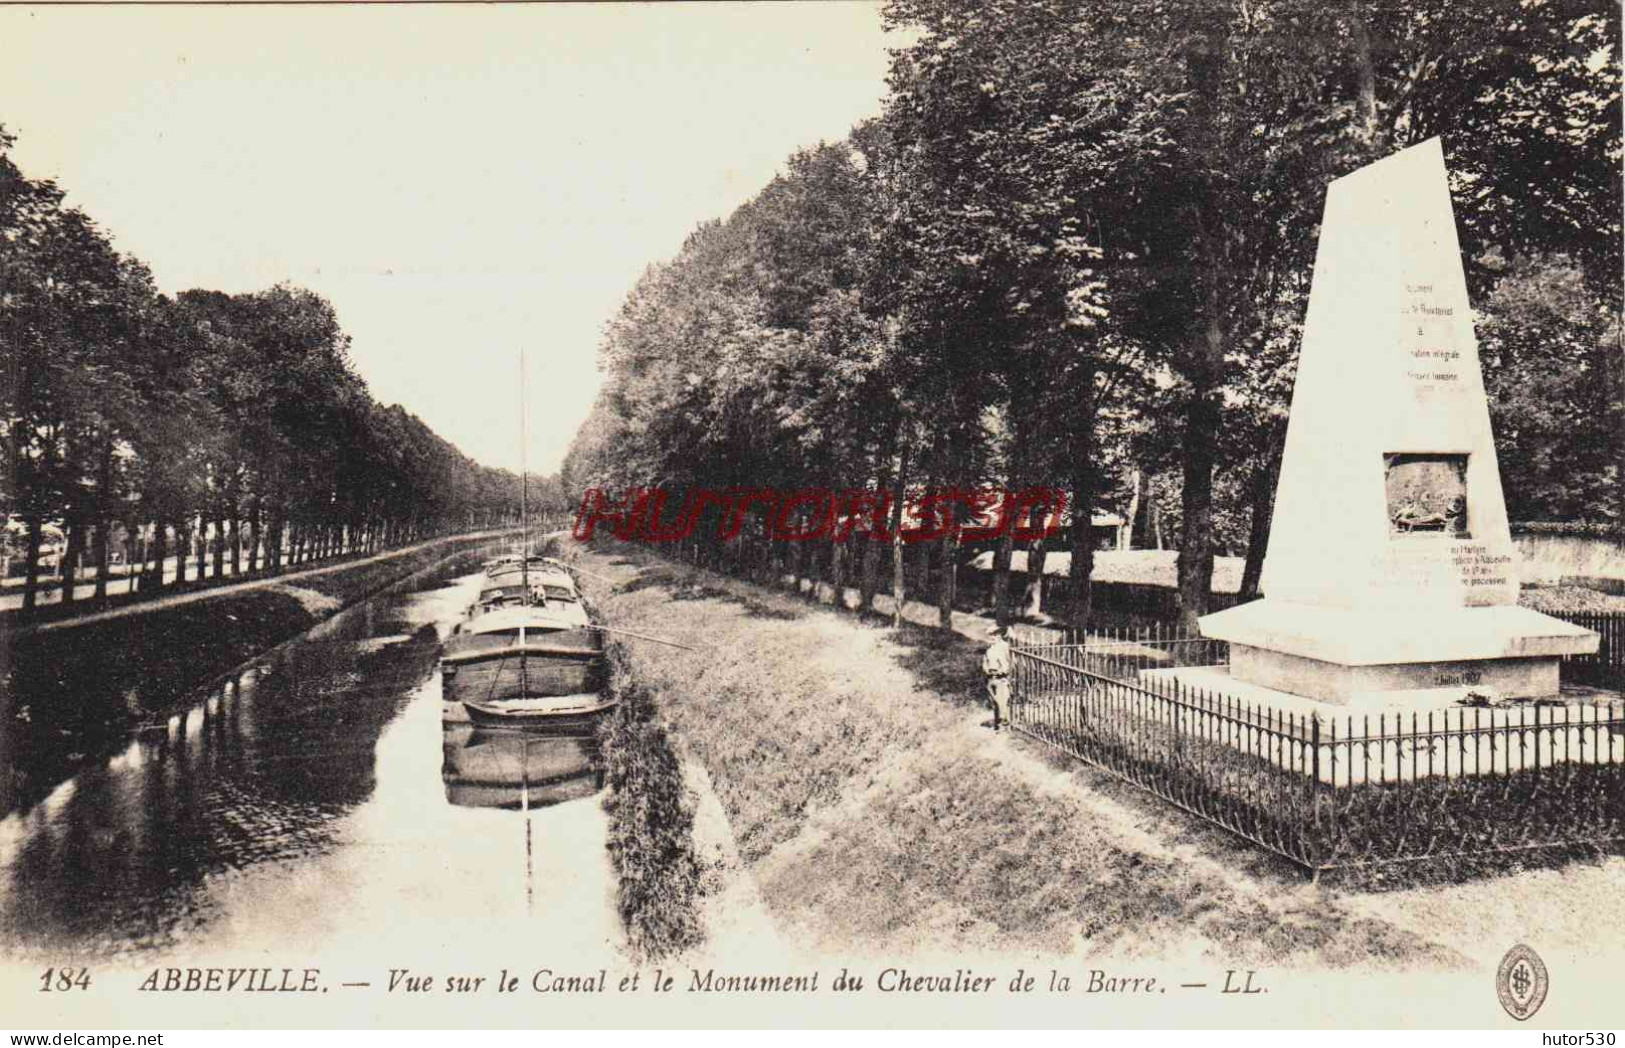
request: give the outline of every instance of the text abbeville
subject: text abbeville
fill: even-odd
[[[161,992],[262,992],[307,993],[320,991],[319,969],[307,968],[295,975],[296,969],[243,968],[155,968],[139,986],[138,991]]]

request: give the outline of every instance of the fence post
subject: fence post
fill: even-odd
[[[1538,777],[1541,768],[1541,724],[1540,720],[1541,706],[1537,701],[1534,705],[1534,769]]]
[[[1320,872],[1320,821],[1321,791],[1319,787],[1321,723],[1318,711],[1311,711],[1311,774],[1309,787],[1311,791],[1311,832],[1309,846],[1306,851],[1312,867],[1311,880],[1318,883]]]

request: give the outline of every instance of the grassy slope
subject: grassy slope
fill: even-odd
[[[1599,915],[1576,919],[1513,876],[1458,887],[1369,894],[1324,889],[1247,844],[1027,740],[991,734],[980,703],[979,647],[967,638],[907,627],[900,635],[758,587],[674,567],[634,552],[584,557],[584,567],[627,581],[616,593],[590,580],[609,623],[705,647],[696,654],[640,642],[627,645],[631,667],[656,700],[660,716],[706,770],[727,815],[742,858],[780,929],[815,950],[863,953],[902,949],[1114,953],[1221,957],[1232,963],[1451,967],[1480,963],[1482,913],[1517,911],[1550,936],[1582,938]],[[1625,864],[1612,861],[1531,875],[1618,898]]]

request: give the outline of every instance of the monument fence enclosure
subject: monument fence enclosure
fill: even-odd
[[[1118,633],[1018,635],[1012,650],[1012,724],[1017,729],[1285,857],[1312,874],[1335,869],[1564,848],[1603,852],[1625,841],[1625,700],[1593,685],[1620,676],[1607,651],[1564,661],[1564,700],[1402,711],[1339,712],[1320,703],[1287,709],[1188,684],[1190,674],[1168,675],[1168,669],[1206,669],[1222,681],[1229,654],[1226,642],[1160,628]],[[1604,628],[1610,638],[1620,633],[1618,622]]]

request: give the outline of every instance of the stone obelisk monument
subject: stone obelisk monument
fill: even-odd
[[[1328,190],[1259,601],[1203,617],[1202,633],[1230,642],[1233,680],[1340,705],[1389,706],[1456,700],[1470,691],[1501,698],[1556,695],[1559,656],[1596,651],[1598,635],[1518,605],[1518,553],[1511,541],[1440,141],[1435,137],[1332,182]]]

